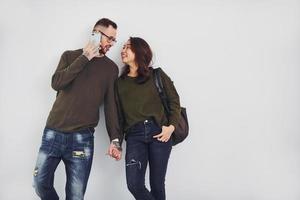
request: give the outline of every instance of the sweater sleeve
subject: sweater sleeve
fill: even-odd
[[[118,69],[117,66],[113,76],[112,77],[109,81],[107,90],[105,95],[104,104],[104,110],[106,127],[110,140],[111,141],[118,138],[121,144],[122,140],[122,136],[119,123],[118,116],[118,112],[116,103],[115,94],[114,84],[118,76]]]
[[[52,77],[52,81],[51,85],[53,89],[57,91],[62,90],[72,82],[82,70],[88,61],[88,59],[83,55],[78,56],[73,62],[69,64],[68,61],[67,57],[68,51],[65,51],[62,55],[56,70],[53,76]]]
[[[124,139],[124,126],[125,120],[122,107],[120,99],[119,90],[118,83],[119,85],[118,78],[115,82],[114,86],[115,94],[115,99],[117,108],[118,120],[119,125],[120,129],[120,133],[119,133],[121,137],[121,140],[119,140],[120,144],[122,144],[122,140]]]
[[[174,125],[176,130],[180,116],[181,109],[180,105],[180,101],[179,96],[173,83],[173,82],[167,74],[161,69],[160,69],[162,81],[164,86],[168,101],[170,109],[170,112],[168,117],[169,121],[169,125]]]

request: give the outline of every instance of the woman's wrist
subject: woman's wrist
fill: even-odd
[[[170,126],[169,124],[169,128],[171,128],[172,132],[172,134],[175,130],[175,126],[171,124]]]

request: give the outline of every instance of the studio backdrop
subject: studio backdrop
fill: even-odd
[[[51,1],[25,0],[1,0],[0,5],[0,173],[0,200],[38,200],[32,186],[32,177],[43,130],[47,117],[57,94],[51,87],[51,77],[55,70],[61,55],[64,51],[82,48],[87,42],[95,21],[103,17],[110,18],[118,24],[117,44],[106,54],[122,69],[120,54],[123,45],[130,36],[142,37],[149,43],[154,53],[153,67],[162,67],[174,82],[180,96],[181,105],[187,108],[190,125],[190,135],[185,142],[173,148],[170,158],[166,181],[167,200],[300,200],[300,39],[300,2],[295,0],[212,0],[158,1],[84,0],[55,0]],[[94,159],[86,194],[86,200],[134,200],[126,187],[124,153],[122,160],[117,162],[105,155],[109,142],[104,122],[103,107],[100,111],[101,119],[95,133],[95,150]],[[60,196],[64,200],[65,172],[62,162],[55,173],[55,186]]]

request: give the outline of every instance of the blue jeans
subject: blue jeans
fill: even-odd
[[[45,128],[42,138],[42,143],[39,151],[36,165],[34,171],[34,185],[37,195],[43,200],[58,200],[59,198],[53,186],[55,170],[61,160],[64,162],[65,166],[67,180],[65,188],[66,196],[66,200],[83,200],[90,172],[93,156],[94,141],[93,130],[87,129],[78,132],[70,133],[64,133],[51,129]]]
[[[126,135],[126,177],[128,189],[137,200],[165,200],[165,177],[167,169],[167,165],[172,147],[172,143],[171,139],[167,142],[161,142],[152,137],[161,132],[161,127],[157,126],[155,122],[151,120],[147,120],[130,128]],[[149,162],[150,181],[151,193],[145,186],[145,174],[148,162]]]

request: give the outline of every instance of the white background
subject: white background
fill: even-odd
[[[181,97],[182,105],[187,106],[190,125],[190,135],[187,141],[174,148],[170,160],[166,181],[167,197],[172,200],[300,200],[300,194],[300,56],[300,2],[289,0],[276,1],[266,0],[231,0],[139,1],[116,1],[44,0],[5,1],[1,0],[0,7],[0,145],[0,200],[28,200],[37,199],[32,186],[32,172],[34,167],[43,129],[56,94],[50,87],[50,79],[64,50],[80,48],[86,43],[94,23],[103,16],[118,22],[118,42],[108,54],[121,68],[120,55],[121,46],[131,36],[140,36],[149,42],[155,54],[154,64],[163,68],[173,80]],[[103,111],[101,107],[101,119],[95,135],[95,155],[86,195],[86,200],[111,199],[133,200],[126,186],[124,166],[124,157],[119,163],[105,156],[109,141],[104,124]],[[62,163],[56,172],[55,185],[60,196],[64,199],[65,171]]]

